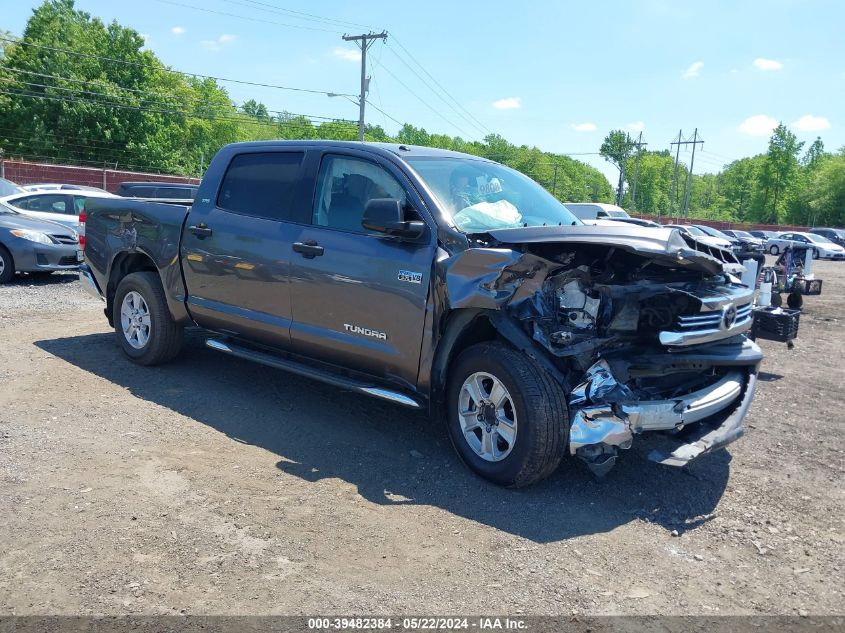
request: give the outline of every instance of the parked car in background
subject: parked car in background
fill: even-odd
[[[736,253],[743,252],[744,248],[740,240],[724,233],[719,230],[707,225],[692,225],[694,226],[709,236],[713,238],[724,240],[730,244],[730,248]]]
[[[709,235],[696,226],[692,225],[669,224],[664,226],[677,229],[706,245],[726,250],[733,251],[733,245],[729,239],[714,237]]]
[[[752,230],[748,233],[762,240],[763,240],[764,249],[767,245],[767,241],[772,238],[778,235],[776,232],[764,230]]]
[[[765,240],[754,236],[748,232],[740,230],[724,230],[723,233],[739,241],[745,250],[752,251],[758,251],[762,252],[764,250]]]
[[[121,182],[116,192],[118,196],[154,199],[171,199],[192,200],[195,198],[199,185],[186,183],[158,182]]]
[[[20,185],[22,190],[31,192],[46,191],[74,190],[89,191],[94,191],[106,193],[105,189],[89,186],[72,184],[50,183],[37,183],[33,184]]]
[[[8,206],[0,203],[0,284],[7,283],[13,279],[15,272],[46,273],[62,270],[75,270],[82,258],[77,232],[65,226],[28,217]]]
[[[630,217],[626,211],[617,205],[602,203],[572,203],[568,202],[563,204],[581,220],[602,219],[611,219],[628,218]]]
[[[789,246],[796,244],[803,246],[811,246],[814,259],[824,259],[841,260],[845,259],[845,248],[821,236],[812,233],[798,232],[786,232],[781,234],[776,238],[769,240],[769,253],[776,256]]]
[[[808,231],[810,233],[822,236],[839,245],[845,247],[845,229],[823,228],[815,228]]]
[[[629,217],[613,217],[612,221],[616,222],[620,222],[639,226],[656,228],[660,228],[662,225],[653,221],[645,219]]]
[[[59,191],[41,191],[20,193],[0,198],[0,202],[3,202],[25,215],[36,219],[45,220],[62,224],[76,231],[79,227],[78,216],[84,208],[87,201],[93,198],[118,198],[113,194],[106,192],[91,190],[63,190]]]
[[[24,190],[14,183],[6,179],[0,178],[0,197],[12,195],[18,193],[20,193]]]

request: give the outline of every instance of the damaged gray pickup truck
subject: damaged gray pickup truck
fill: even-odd
[[[85,262],[80,272],[91,290],[105,302],[105,313],[125,353],[135,362],[149,366],[172,359],[180,350],[185,326],[203,327],[209,348],[413,408],[425,408],[446,422],[450,439],[464,462],[478,474],[501,485],[524,486],[551,474],[566,455],[580,457],[595,474],[606,474],[623,451],[657,431],[666,437],[648,459],[679,467],[738,438],[754,393],[761,350],[743,334],[751,325],[752,291],[736,279],[741,267],[732,253],[706,246],[675,230],[629,225],[586,226],[534,181],[502,165],[472,156],[411,146],[319,141],[270,141],[226,146],[214,158],[191,207],[131,200],[95,200],[85,210]]]

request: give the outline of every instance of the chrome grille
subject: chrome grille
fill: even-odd
[[[63,234],[52,234],[48,236],[58,243],[63,244],[77,244],[79,239],[75,239],[71,236]]]
[[[678,327],[680,331],[687,332],[699,330],[708,330],[720,328],[722,324],[723,312],[720,310],[687,316],[678,316]],[[734,324],[740,324],[751,318],[752,304],[749,303],[742,306],[738,306]]]
[[[688,246],[695,250],[711,256],[724,263],[739,263],[739,261],[734,253],[723,249],[709,246],[696,240],[692,237],[683,233],[681,233],[682,238],[684,239]]]

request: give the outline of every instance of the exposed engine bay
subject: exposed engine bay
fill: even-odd
[[[527,239],[520,243],[501,243],[515,232],[507,229],[483,236],[484,243],[465,254],[483,260],[473,262],[484,274],[477,276],[473,304],[490,302],[517,321],[521,330],[541,348],[557,369],[570,399],[570,452],[584,460],[595,473],[602,475],[614,465],[619,451],[630,448],[636,435],[649,431],[663,431],[678,437],[692,426],[699,437],[670,454],[651,454],[653,460],[681,466],[693,458],[742,435],[741,418],[753,394],[754,374],[763,355],[743,334],[751,326],[753,290],[745,286],[731,273],[742,270],[731,253],[700,250],[672,230],[661,251],[659,244],[642,245],[603,234],[604,242],[573,236],[572,241]],[[461,262],[454,262],[449,274],[464,272]],[[744,409],[737,421],[729,414]],[[545,227],[523,230],[538,234]],[[587,234],[591,227],[577,227]],[[732,428],[722,428],[728,419]]]

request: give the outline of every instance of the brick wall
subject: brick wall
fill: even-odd
[[[115,192],[120,183],[126,181],[148,181],[198,184],[200,179],[183,176],[156,174],[118,170],[50,164],[8,159],[0,161],[0,176],[20,185],[40,183],[53,183],[83,185],[102,188],[110,192]]]

